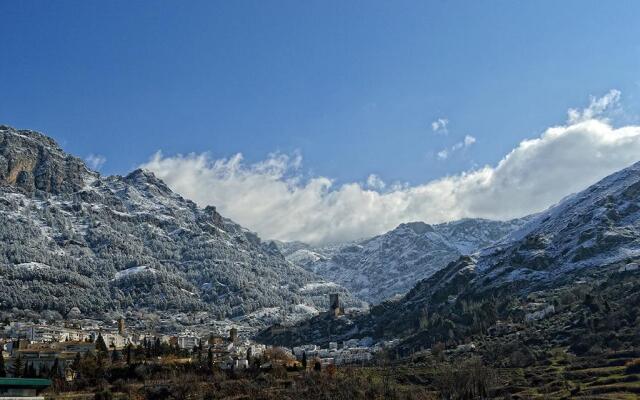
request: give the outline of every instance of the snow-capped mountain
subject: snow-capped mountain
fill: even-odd
[[[103,176],[88,169],[80,159],[67,154],[51,139],[39,133],[0,126],[0,287],[0,309],[55,310],[64,314],[77,305],[83,313],[90,314],[133,307],[160,310],[206,310],[217,316],[261,315],[261,310],[267,309],[280,315],[309,314],[328,307],[328,292],[340,292],[347,305],[361,305],[346,290],[286,261],[275,246],[262,242],[258,236],[219,214],[214,207],[199,208],[196,204],[176,194],[150,172],[137,170],[126,176]]]
[[[517,220],[505,222],[480,219],[465,219],[458,221],[435,225],[418,222],[402,224],[391,231],[367,240],[348,244],[315,248],[298,242],[278,245],[287,259],[329,280],[343,285],[360,298],[372,303],[377,303],[393,296],[404,294],[419,281],[430,276],[464,254],[470,254],[499,240],[511,232],[521,227],[525,220]]]
[[[263,331],[260,336],[265,342],[293,344],[315,341],[319,343],[331,340],[345,340],[351,337],[371,337],[402,338],[413,337],[414,345],[420,345],[420,338],[441,329],[447,335],[454,335],[453,327],[462,332],[474,323],[473,310],[488,311],[487,315],[501,311],[493,307],[516,298],[525,299],[530,293],[605,281],[608,276],[636,268],[640,258],[640,162],[607,177],[580,193],[565,198],[558,204],[532,218],[522,226],[495,244],[471,255],[465,255],[418,283],[404,297],[372,307],[369,313],[350,320],[335,320],[329,333],[320,329],[328,323],[320,317],[284,332]]]
[[[640,257],[640,162],[605,178],[582,192],[568,197],[555,206],[540,214],[501,242],[482,251],[469,265],[469,269],[474,271],[473,287],[480,292],[507,284],[520,287],[526,290],[562,283],[590,273],[598,274],[600,269],[619,263],[624,263]]]
[[[445,315],[448,309],[464,308],[464,304],[478,303],[493,298],[516,296],[523,297],[534,291],[547,290],[601,279],[607,274],[615,274],[629,263],[637,263],[640,258],[640,162],[605,178],[578,194],[570,196],[536,217],[498,243],[472,256],[464,256],[428,278],[421,281],[399,301],[372,309],[371,316],[363,319],[361,328],[376,329],[386,326],[392,334],[409,330],[409,325],[418,319],[425,310]]]

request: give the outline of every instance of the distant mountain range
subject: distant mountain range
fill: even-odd
[[[421,337],[421,346],[429,345],[428,339],[440,332],[446,337],[455,338],[458,331],[489,323],[510,298],[524,299],[529,293],[599,281],[640,260],[640,162],[603,179],[582,192],[568,197],[546,211],[536,216],[498,242],[474,254],[462,256],[418,283],[402,298],[373,307],[368,314],[352,318],[331,319],[319,317],[287,330],[262,332],[261,337],[266,342],[293,344],[301,342],[336,340],[365,336],[406,338],[412,336]]]
[[[50,138],[36,132],[0,126],[0,288],[0,310],[56,311],[63,315],[76,306],[86,315],[131,308],[169,311],[205,310],[215,317],[255,316],[271,321],[282,319],[307,317],[328,307],[328,293],[339,292],[347,305],[362,306],[345,289],[287,261],[274,245],[262,242],[258,236],[219,214],[214,207],[201,208],[173,192],[149,171],[137,170],[126,176],[103,176],[87,168],[83,161],[66,153]]]
[[[504,222],[479,219],[467,219],[443,224],[431,225],[421,222],[405,223],[387,233],[365,240],[347,244],[322,247],[313,247],[299,242],[289,243],[275,242],[288,260],[326,279],[337,283],[347,288],[354,294],[360,298],[374,304],[407,292],[419,281],[429,277],[463,255],[468,255],[497,242],[507,235],[523,226],[527,218]]]

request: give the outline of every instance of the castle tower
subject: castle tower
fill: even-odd
[[[337,293],[333,293],[331,294],[330,295],[330,314],[337,317],[343,313],[342,310],[340,303],[339,294]]]
[[[236,328],[231,328],[229,335],[229,340],[233,343],[235,343],[237,341],[238,331]]]
[[[121,317],[120,317],[117,322],[118,322],[118,333],[123,336],[124,336],[125,332],[125,322],[123,318]]]

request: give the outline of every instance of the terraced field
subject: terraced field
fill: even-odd
[[[498,368],[484,374],[491,382],[488,398],[509,399],[578,399],[591,400],[636,399],[640,398],[640,372],[630,372],[628,365],[639,360],[640,351],[630,351],[590,357],[577,357],[558,351],[558,355],[543,365],[532,366],[525,368]],[[450,371],[456,370],[456,364],[460,366],[458,372],[465,368],[460,362],[452,360],[450,364],[408,365],[398,365],[394,367],[374,368],[363,368],[358,373],[365,374],[370,379],[392,376],[396,383],[408,390],[419,387],[437,397],[439,392],[449,384],[443,377],[457,376]]]

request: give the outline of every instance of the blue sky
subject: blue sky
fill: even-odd
[[[411,186],[497,163],[525,139],[539,137],[548,127],[566,122],[568,109],[589,107],[589,95],[600,97],[617,88],[624,111],[616,115],[617,124],[634,124],[640,99],[640,1],[620,1],[613,7],[603,1],[224,1],[0,1],[0,91],[0,123],[42,131],[54,137],[69,151],[79,156],[100,155],[106,159],[101,172],[123,174],[148,160],[159,149],[166,155],[209,152],[212,160],[243,154],[247,164],[262,162],[273,152],[303,155],[303,177],[329,177],[336,184],[363,182],[373,173],[386,182],[406,182]],[[432,122],[447,119],[446,133],[433,131]]]
[[[640,60],[640,2],[625,2],[609,7],[606,2],[570,1],[559,2],[351,1],[286,2],[142,1],[5,1],[0,4],[0,48],[3,60],[0,64],[0,120],[6,124],[45,131],[77,155],[100,154],[108,158],[102,170],[109,173],[124,173],[147,159],[157,149],[168,153],[209,151],[220,157],[242,152],[248,160],[260,160],[272,151],[301,151],[306,169],[343,181],[363,180],[372,172],[387,180],[417,183],[478,164],[494,163],[519,142],[564,119],[567,107],[586,104],[589,95],[599,95],[614,87],[621,90],[627,103],[638,104]],[[442,163],[435,154],[467,135],[478,138],[473,148]],[[438,118],[449,119],[449,135],[434,135],[429,124]]]

